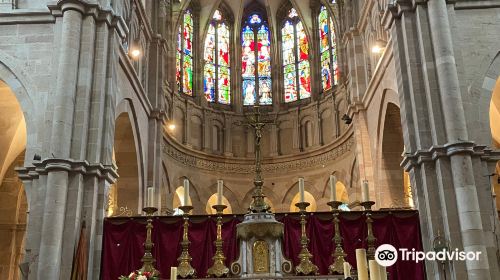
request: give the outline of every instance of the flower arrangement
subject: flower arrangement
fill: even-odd
[[[160,279],[151,272],[146,271],[144,272],[137,270],[128,275],[129,276],[121,276],[120,275],[119,280],[158,280]]]

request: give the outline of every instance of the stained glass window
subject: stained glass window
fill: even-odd
[[[321,70],[322,83],[322,87],[323,91],[327,91],[337,84],[339,80],[339,72],[337,62],[337,50],[335,32],[334,23],[327,10],[325,6],[322,6],[318,18],[319,28],[320,48]]]
[[[193,45],[192,47],[193,37],[193,16],[191,11],[188,10],[184,13],[183,18],[178,30],[177,44],[176,61],[176,80],[179,92],[187,95],[192,96],[193,94],[193,57],[192,53]]]
[[[229,55],[230,30],[222,14],[219,10],[216,10],[210,23],[206,39],[205,38],[204,59],[205,63],[204,70],[204,94],[208,102],[217,102],[223,104],[230,104],[230,53]]]
[[[270,34],[268,26],[260,14],[252,14],[247,19],[243,25],[241,34],[242,44],[242,73],[243,81],[242,85],[243,105],[255,105],[257,102],[262,105],[272,105],[271,59],[270,54]]]
[[[281,30],[282,40],[282,48],[283,70],[284,86],[285,102],[292,102],[301,99],[309,98],[311,94],[311,90],[310,85],[311,83],[309,57],[309,43],[302,23],[296,10],[293,7],[289,12],[287,17],[285,20]]]

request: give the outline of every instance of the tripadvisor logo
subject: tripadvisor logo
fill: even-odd
[[[418,263],[426,260],[433,261],[437,260],[440,261],[478,261],[482,252],[480,251],[475,252],[469,251],[470,252],[460,251],[458,249],[452,250],[448,250],[424,252],[413,249],[400,248],[399,251],[393,246],[389,244],[383,244],[376,249],[375,256],[376,262],[380,265],[386,267],[394,265],[399,258],[403,261],[412,261]]]
[[[383,244],[376,249],[375,255],[375,259],[378,264],[385,267],[391,266],[395,264],[398,258],[398,253],[395,247],[389,244]]]

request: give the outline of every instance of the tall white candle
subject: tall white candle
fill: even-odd
[[[380,278],[382,280],[386,280],[388,279],[386,267],[382,266],[379,266]]]
[[[184,206],[190,205],[189,202],[189,190],[190,184],[188,179],[184,179],[183,183],[184,191]]]
[[[150,185],[147,189],[147,197],[146,206],[149,207],[154,207],[154,188],[151,186]]]
[[[351,266],[348,262],[344,262],[343,265],[344,274],[344,278],[351,277]]]
[[[304,202],[305,201],[304,186],[304,178],[299,178],[299,188],[300,198],[300,202]]]
[[[173,280],[177,280],[177,267],[171,267],[171,271],[170,274],[171,272],[170,279]]]
[[[368,181],[366,180],[364,180],[362,186],[362,199],[363,203],[365,201],[369,201],[369,194]]]
[[[356,260],[358,276],[358,280],[368,280],[368,270],[367,265],[366,250],[364,249],[357,249],[355,250],[356,256]]]
[[[374,260],[369,260],[369,266],[370,276],[370,280],[380,280],[380,272],[378,263]]]
[[[218,180],[217,183],[217,205],[222,205],[223,189],[223,180]]]
[[[336,184],[337,180],[335,176],[334,175],[330,175],[330,201],[337,201],[336,188]]]

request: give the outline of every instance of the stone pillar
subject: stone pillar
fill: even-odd
[[[271,124],[269,125],[270,137],[270,155],[271,157],[278,156],[278,129],[276,124]]]
[[[227,156],[231,156],[233,155],[232,148],[232,132],[231,134],[232,128],[232,119],[230,116],[226,115],[225,114],[224,134],[224,155]]]
[[[402,164],[409,173],[421,219],[423,243],[425,251],[433,251],[433,240],[439,236],[445,238],[452,250],[471,252],[480,252],[480,261],[452,261],[446,263],[444,269],[434,261],[426,263],[427,279],[496,279],[499,273],[498,253],[498,235],[494,231],[498,223],[492,202],[491,189],[484,177],[488,172],[486,161],[493,160],[488,150],[468,140],[467,122],[463,107],[468,105],[462,101],[458,77],[456,57],[453,47],[449,13],[453,12],[443,0],[432,0],[419,3],[414,7],[410,1],[402,1],[391,6],[391,13],[387,13],[383,23],[391,30],[392,49],[395,61],[401,109],[402,126],[405,145],[405,156]]]
[[[70,157],[71,133],[67,132],[73,130],[73,118],[80,46],[80,38],[82,22],[82,6],[71,4],[62,6],[61,37],[59,51],[59,66],[56,84],[55,101],[50,153],[57,158],[66,158]],[[70,166],[62,160],[56,160],[48,171],[47,179],[45,203],[41,233],[42,237],[38,259],[38,278],[60,279],[61,270],[61,260],[67,195],[69,182],[68,173]]]

